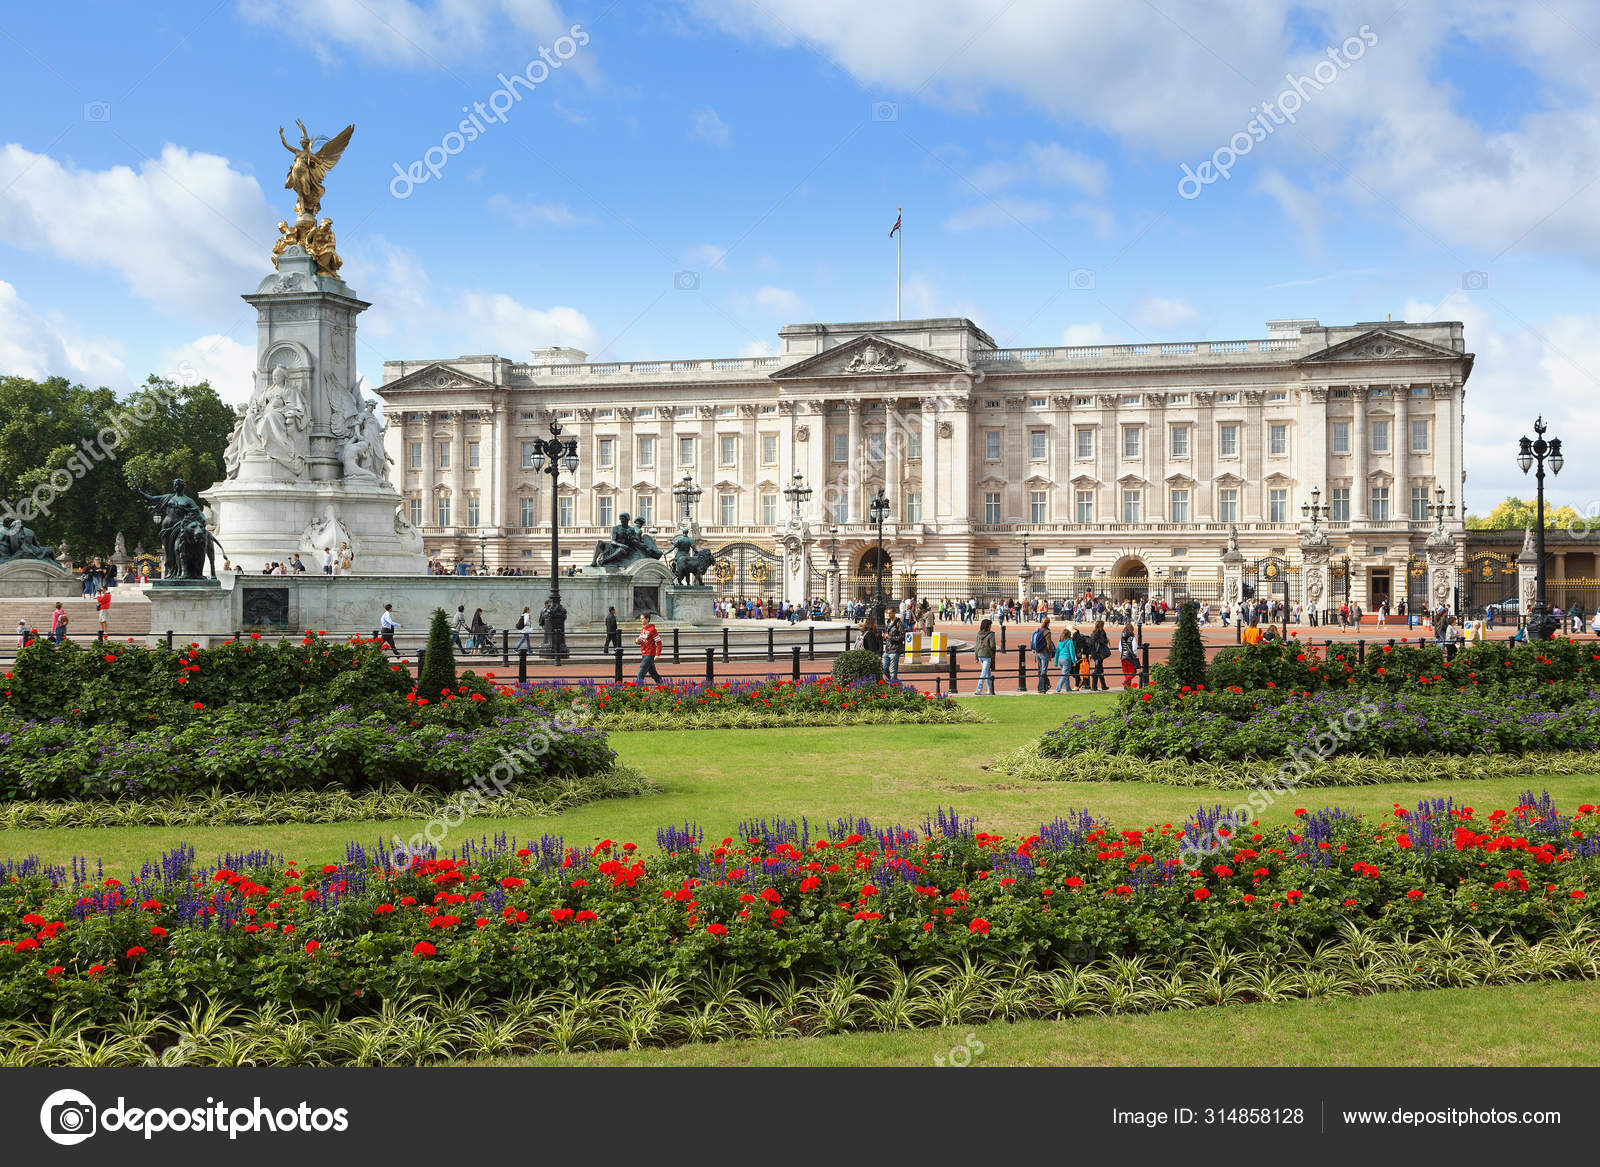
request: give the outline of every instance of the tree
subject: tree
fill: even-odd
[[[183,477],[191,494],[206,489],[223,475],[223,455],[235,417],[205,381],[189,387],[153,377],[122,402],[109,388],[87,389],[57,377],[41,382],[5,376],[0,379],[0,517],[21,519],[45,544],[67,544],[71,558],[79,562],[111,552],[118,532],[131,544],[157,545],[156,530],[148,511],[126,486],[129,478],[151,492],[168,489],[173,478]]]
[[[1198,623],[1198,605],[1192,600],[1183,604],[1178,625],[1171,646],[1168,664],[1179,685],[1199,686],[1204,684],[1206,675],[1205,650]]]
[[[1536,500],[1524,500],[1509,496],[1485,516],[1468,515],[1465,520],[1465,528],[1481,530],[1521,530],[1534,527],[1536,519]],[[1547,504],[1545,512],[1545,525],[1547,530],[1569,527],[1583,518],[1573,507],[1565,506],[1552,508]]]
[[[430,623],[429,635],[423,663],[416,686],[416,694],[432,702],[441,701],[445,693],[454,693],[457,686],[456,667],[451,640],[449,620],[444,610],[439,608],[434,610]]]

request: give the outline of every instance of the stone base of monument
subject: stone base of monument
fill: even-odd
[[[15,559],[0,564],[0,596],[51,598],[80,596],[82,589],[80,580],[70,571],[56,563],[46,560]]]
[[[498,632],[513,629],[524,605],[531,609],[533,643],[536,648],[541,634],[535,620],[551,590],[549,577],[368,575],[358,569],[354,575],[333,577],[314,569],[303,575],[242,574],[220,581],[165,581],[146,590],[151,607],[150,641],[163,643],[170,629],[175,643],[213,645],[231,638],[235,632],[296,635],[318,630],[332,637],[371,636],[378,627],[385,604],[392,604],[405,640],[425,638],[433,610],[443,608],[450,617],[463,605],[469,618],[481,607],[486,622]],[[712,590],[708,587],[678,587],[660,562],[644,561],[614,572],[588,571],[560,580],[561,601],[568,613],[568,632],[601,628],[610,608],[624,625],[648,611],[664,622],[692,626],[719,626],[711,608]]]
[[[214,509],[217,521],[214,531],[228,558],[247,571],[261,571],[267,563],[287,562],[297,552],[309,571],[321,573],[326,548],[338,553],[342,541],[350,543],[355,573],[381,575],[422,575],[427,565],[419,533],[397,517],[402,498],[388,483],[354,484],[347,481],[247,482],[234,480],[218,483],[201,495]]]

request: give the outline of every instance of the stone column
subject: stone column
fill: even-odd
[[[951,455],[949,472],[951,492],[950,511],[953,521],[965,527],[971,523],[970,491],[973,475],[973,464],[971,442],[971,399],[955,399],[951,418]]]
[[[837,562],[831,561],[824,570],[825,580],[825,600],[833,613],[837,615],[840,601],[841,585],[841,569]]]
[[[898,398],[889,398],[884,401],[885,428],[884,433],[884,463],[883,467],[884,487],[897,516],[904,515],[904,502],[901,478],[901,457],[905,436],[901,424]]]
[[[1237,527],[1230,524],[1229,544],[1221,557],[1223,573],[1222,599],[1232,607],[1235,621],[1238,617],[1238,608],[1243,599],[1243,578],[1245,558],[1237,545]]]
[[[437,449],[434,436],[435,414],[423,411],[420,415],[422,422],[421,443],[422,447],[421,488],[423,504],[423,526],[432,528],[437,526],[437,513],[435,493],[438,483]]]
[[[451,491],[451,526],[459,530],[466,526],[466,420],[464,410],[457,410],[453,412],[452,455],[450,479]]]
[[[938,421],[935,397],[929,396],[921,400],[921,432],[922,438],[920,475],[922,491],[924,522],[936,525],[940,520],[942,512],[940,508],[938,445]]]
[[[1459,429],[1455,423],[1459,399],[1452,385],[1442,382],[1432,385],[1432,396],[1434,407],[1434,463],[1437,480],[1445,486],[1449,498],[1459,498],[1462,492],[1461,465],[1458,456]]]
[[[1367,410],[1369,388],[1365,385],[1352,385],[1349,390],[1355,409],[1352,425],[1352,448],[1351,517],[1352,525],[1366,523],[1369,519],[1370,488],[1368,478],[1371,434]]]
[[[1409,524],[1410,516],[1410,495],[1412,484],[1409,473],[1410,466],[1409,407],[1409,386],[1405,384],[1392,384],[1389,391],[1393,402],[1391,445],[1394,482],[1392,488],[1396,496],[1393,501],[1392,514],[1406,519]]]
[[[760,494],[758,487],[761,475],[760,446],[757,418],[757,405],[750,403],[738,405],[737,412],[744,419],[740,429],[740,439],[736,453],[735,478],[739,491],[739,502],[737,508],[740,523],[747,528],[755,528],[759,522]],[[781,492],[779,496],[780,514],[783,501]],[[783,484],[780,479],[780,491]]]
[[[1428,593],[1430,610],[1442,604],[1449,610],[1454,610],[1454,597],[1457,584],[1456,555],[1456,543],[1440,523],[1426,544],[1426,555],[1428,566]]]
[[[830,481],[827,447],[827,401],[813,400],[808,403],[809,413],[804,422],[796,424],[797,462],[803,457],[806,467],[806,478],[822,511],[822,522],[833,523],[832,505],[836,489]]]
[[[862,401],[852,399],[848,404],[848,428],[846,478],[848,489],[847,517],[851,523],[863,521],[864,516],[865,480],[869,469],[862,440]]]
[[[496,403],[493,420],[494,441],[492,454],[494,494],[493,525],[499,529],[502,537],[501,549],[502,559],[506,558],[508,550],[504,540],[512,525],[510,510],[510,483],[515,473],[514,467],[520,463],[519,452],[512,451],[509,428],[511,407],[509,395],[505,395]]]
[[[1518,595],[1521,618],[1525,620],[1529,618],[1537,598],[1537,578],[1539,559],[1531,527],[1525,529],[1525,538],[1523,547],[1517,559],[1518,577]]]
[[[1318,526],[1302,534],[1300,542],[1305,603],[1307,613],[1314,611],[1319,614],[1332,608],[1330,600],[1331,594],[1329,570],[1330,544],[1328,537]]]

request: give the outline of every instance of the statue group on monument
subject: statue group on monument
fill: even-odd
[[[206,519],[199,500],[187,493],[185,481],[179,479],[173,481],[170,493],[152,495],[130,483],[130,489],[147,504],[158,524],[164,551],[163,578],[169,580],[200,580],[209,578],[215,579],[215,547],[221,546],[207,528]]]
[[[20,519],[14,519],[7,522],[0,521],[0,563],[29,560],[56,563],[57,557],[55,549],[38,543],[34,531],[24,526]]]

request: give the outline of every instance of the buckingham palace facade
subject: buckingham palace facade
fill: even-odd
[[[687,479],[700,490],[692,518],[717,557],[724,590],[769,595],[776,539],[794,510],[783,491],[798,479],[813,493],[803,506],[816,576],[835,557],[850,592],[875,573],[879,532],[868,507],[881,487],[890,507],[881,531],[886,579],[929,596],[1015,592],[1026,543],[1032,590],[1056,596],[1092,589],[1215,598],[1230,527],[1248,561],[1294,563],[1312,489],[1330,510],[1324,523],[1351,599],[1368,606],[1406,594],[1424,543],[1442,527],[1461,543],[1463,398],[1473,364],[1459,322],[1323,325],[1314,320],[1270,321],[1265,339],[1005,349],[967,318],[784,326],[777,356],[594,363],[576,349],[536,349],[529,363],[493,355],[386,363],[381,389],[396,480],[431,559],[547,573],[552,509],[562,525],[562,568],[588,565],[594,546],[626,512],[658,531],[678,525],[674,488]],[[549,476],[533,470],[533,444],[554,421],[578,444],[578,472],[562,477],[552,506]],[[1441,521],[1432,508],[1440,487],[1456,514]]]

